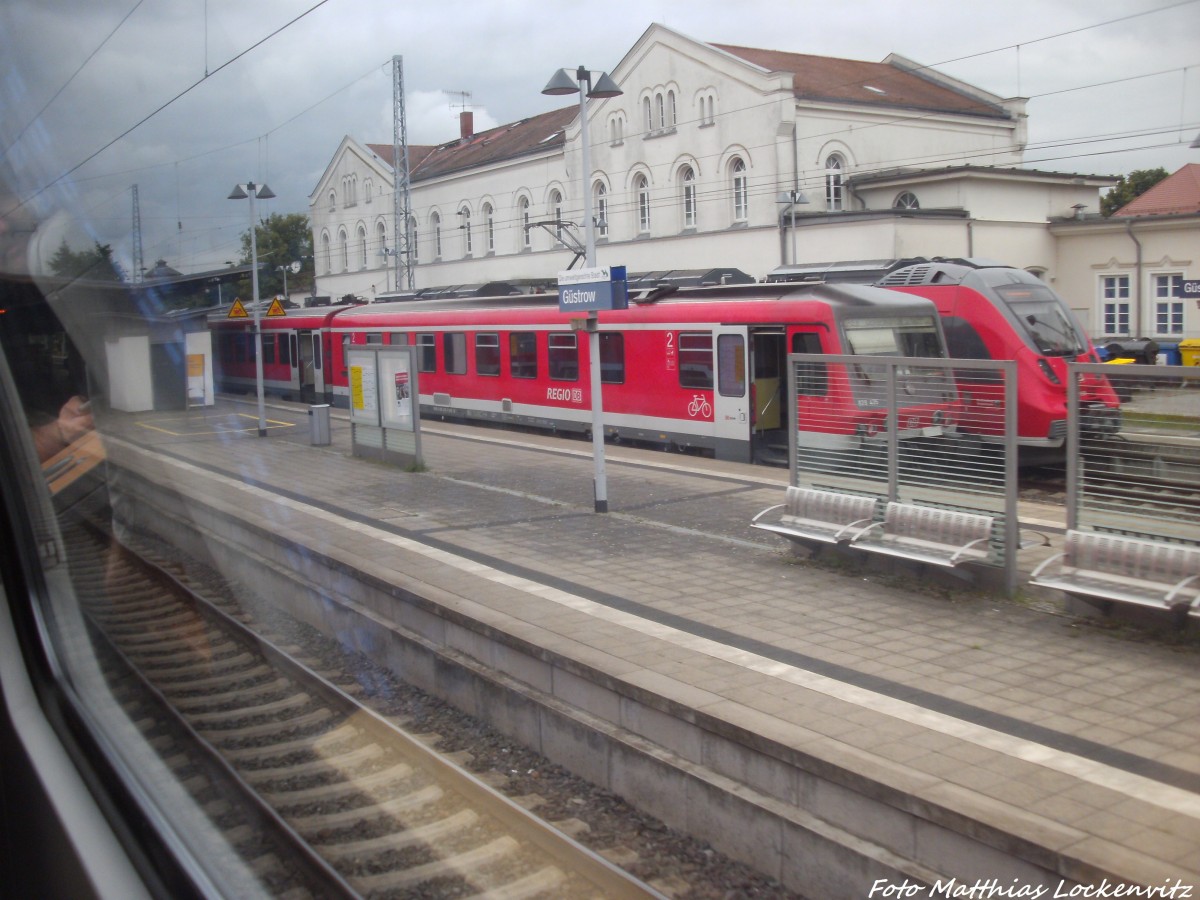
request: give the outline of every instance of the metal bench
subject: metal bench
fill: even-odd
[[[964,563],[986,561],[991,554],[990,544],[994,521],[994,516],[889,501],[884,520],[858,532],[854,537],[851,546],[867,551],[953,568]]]
[[[1032,572],[1031,583],[1087,598],[1129,603],[1173,611],[1177,616],[1200,615],[1200,547],[1103,533],[1067,530],[1063,552],[1050,557]],[[1056,562],[1058,566],[1054,572],[1048,571]]]
[[[869,525],[875,520],[876,498],[837,492],[791,486],[787,488],[786,502],[769,507],[756,515],[750,523],[752,527],[770,531],[795,541],[812,541],[835,544],[850,540],[860,529]],[[774,523],[760,521],[766,514],[785,507],[787,511]]]

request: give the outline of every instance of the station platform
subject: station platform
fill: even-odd
[[[1023,594],[1012,600],[902,574],[872,573],[798,559],[784,540],[748,527],[754,514],[782,500],[788,472],[612,445],[605,448],[609,513],[594,513],[590,442],[423,422],[424,471],[412,472],[352,457],[350,424],[334,411],[329,446],[311,446],[307,406],[271,402],[266,438],[257,437],[255,403],[222,399],[216,407],[175,413],[111,414],[100,421],[113,461],[177,485],[198,503],[248,518],[258,530],[284,536],[414,604],[410,629],[545,695],[626,743],[602,750],[593,737],[557,737],[510,707],[486,710],[477,690],[467,702],[556,760],[810,897],[1200,896],[1200,646],[1193,640],[1066,614],[1058,598]],[[707,835],[704,809],[720,786],[745,826]],[[637,751],[660,768],[617,768]],[[390,601],[363,600],[373,617],[387,617]],[[1053,526],[1053,505],[1034,511],[1041,527]],[[1021,559],[1026,574],[1045,555]],[[152,463],[143,447],[165,455]]]

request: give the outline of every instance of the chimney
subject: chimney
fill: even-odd
[[[468,138],[474,133],[473,128],[473,112],[469,110],[463,110],[460,114],[460,137],[464,139]]]

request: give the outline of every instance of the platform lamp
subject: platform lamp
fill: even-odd
[[[277,196],[264,184],[256,185],[253,181],[245,184],[237,184],[227,199],[234,200],[249,199],[252,276],[252,307],[254,327],[256,379],[258,414],[258,437],[265,437],[267,433],[266,427],[261,326],[259,303],[258,258],[256,236],[256,216],[255,205],[256,199],[271,199]]]
[[[623,92],[607,73],[599,72],[593,85],[593,73],[581,65],[573,74],[567,69],[559,69],[541,92],[546,95],[555,96],[579,93],[581,137],[581,155],[580,180],[583,205],[585,240],[585,267],[595,268],[596,239],[590,185],[590,145],[587,112],[587,99],[605,99],[621,96]],[[588,324],[590,367],[590,380],[592,399],[592,433],[594,465],[595,512],[608,512],[604,452],[603,415],[601,389],[600,346],[596,311],[588,313]]]

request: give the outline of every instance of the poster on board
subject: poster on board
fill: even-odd
[[[405,352],[393,352],[381,351],[378,358],[381,399],[381,416],[383,426],[410,431],[414,430],[414,396],[415,380],[411,365],[412,357],[405,347]]]

